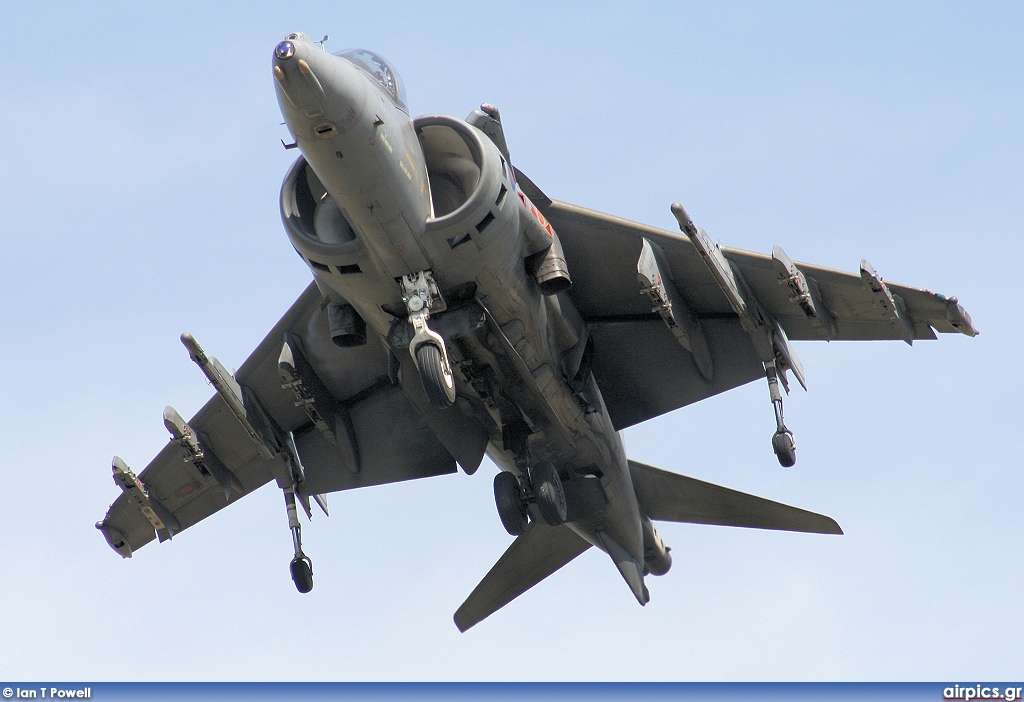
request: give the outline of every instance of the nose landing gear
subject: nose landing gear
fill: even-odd
[[[401,279],[402,297],[407,309],[409,323],[414,327],[414,335],[409,347],[420,376],[425,393],[434,406],[444,409],[454,404],[456,394],[454,376],[444,340],[438,333],[430,329],[427,323],[431,313],[444,311],[446,305],[430,272],[422,271],[414,275],[405,276]]]
[[[435,407],[446,408],[453,404],[455,396],[454,376],[444,352],[432,343],[428,342],[422,344],[416,349],[415,358],[424,390],[428,398]]]

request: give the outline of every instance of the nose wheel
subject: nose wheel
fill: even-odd
[[[455,390],[454,377],[449,363],[447,363],[442,351],[432,343],[426,342],[416,349],[415,356],[421,380],[425,393],[432,404],[439,408],[446,408],[452,405],[455,399]]]

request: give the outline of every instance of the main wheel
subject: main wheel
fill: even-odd
[[[565,523],[567,516],[567,504],[561,480],[555,467],[549,463],[542,463],[535,466],[531,469],[532,483],[538,509],[545,522],[553,527]]]
[[[313,578],[311,564],[311,560],[307,557],[303,555],[292,560],[290,564],[290,569],[292,578],[298,592],[305,594],[309,592],[313,589]]]
[[[446,372],[443,355],[440,349],[432,343],[423,343],[416,350],[416,358],[422,384],[427,397],[434,406],[442,409],[450,407],[454,403],[455,397],[455,391],[454,378],[451,372]]]
[[[518,478],[510,472],[502,471],[495,476],[494,483],[494,492],[497,509],[502,524],[508,533],[514,536],[522,535],[526,530],[528,525],[528,514],[526,506],[520,495],[520,487]]]
[[[796,451],[795,440],[792,433],[788,431],[777,431],[773,436],[772,443],[773,449],[781,465],[787,468],[795,465],[796,459]]]

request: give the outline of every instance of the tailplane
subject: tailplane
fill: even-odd
[[[533,520],[523,535],[517,538],[455,613],[454,620],[460,631],[465,631],[502,607],[535,585],[590,548],[591,544],[564,525],[552,527]]]
[[[842,534],[842,528],[829,517],[656,468],[634,461],[628,462],[638,503],[643,514],[653,520],[831,534]],[[555,572],[591,547],[590,543],[565,525],[553,527],[533,520],[526,531],[515,540],[455,613],[454,622],[464,632]],[[604,531],[597,531],[596,536],[641,605],[649,602],[649,594],[644,582],[645,568]]]
[[[829,517],[656,468],[630,460],[629,465],[636,495],[641,511],[653,520],[828,534],[843,534],[842,530],[836,521]]]

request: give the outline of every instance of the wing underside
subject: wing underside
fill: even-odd
[[[205,455],[199,466],[189,458],[178,441],[171,440],[138,476],[153,514],[148,515],[138,506],[138,492],[119,496],[98,525],[112,547],[125,557],[158,536],[162,539],[193,525],[273,479],[285,487],[299,473],[306,496],[328,492],[454,472],[457,464],[452,452],[459,453],[468,470],[475,469],[485,448],[474,431],[472,442],[452,438],[450,452],[430,425],[454,438],[450,428],[423,409],[418,385],[409,393],[390,375],[388,352],[380,340],[372,336],[364,346],[340,348],[331,343],[326,309],[317,287],[311,284],[233,377],[244,396],[247,416],[259,429],[260,440],[254,440],[220,394],[215,395],[187,424]],[[291,389],[284,386],[279,364],[286,337],[305,368],[305,385],[319,388],[330,400],[320,431]],[[154,526],[153,515],[163,515],[174,528],[161,530]]]
[[[593,370],[616,428],[626,427],[765,376],[763,361],[725,292],[692,241],[686,236],[546,198],[531,183],[533,195],[559,236],[573,282],[568,294],[587,322],[594,341]],[[864,261],[860,273],[849,273],[803,263],[793,264],[779,248],[770,256],[722,246],[717,250],[748,304],[754,305],[779,326],[785,340],[915,340],[936,338],[934,332],[976,334],[969,317],[955,299],[923,290],[881,281]],[[659,272],[678,292],[675,303],[689,312],[696,335],[705,337],[709,356],[702,372],[699,356],[681,343],[655,311],[638,276],[638,261],[645,246],[658,250]],[[794,293],[795,286],[803,286],[803,298]]]

